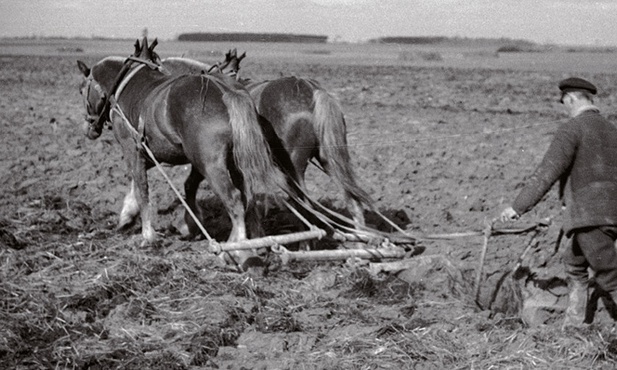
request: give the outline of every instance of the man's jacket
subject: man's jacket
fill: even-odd
[[[566,182],[565,195],[566,212],[563,228],[568,236],[573,229],[605,225],[617,225],[617,126],[606,120],[595,109],[584,111],[559,127],[549,148],[537,169],[514,201],[513,208],[520,215],[532,209],[550,189],[555,182],[560,179]]]

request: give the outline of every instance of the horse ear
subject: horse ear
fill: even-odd
[[[141,51],[141,46],[139,40],[140,39],[137,39],[134,45],[135,49],[134,54],[135,57],[139,56],[139,55]]]
[[[242,53],[240,57],[238,57],[238,62],[239,62],[246,57],[246,51]]]
[[[160,59],[160,58],[156,52],[155,53],[154,49],[158,44],[158,38],[155,38],[152,43],[149,49],[149,60],[155,63],[158,63]]]
[[[150,52],[153,52],[154,48],[156,47],[158,43],[158,39],[156,37],[153,42],[152,43],[152,44],[149,49]]]
[[[90,68],[83,62],[79,60],[77,60],[77,64],[79,69],[84,76],[87,77],[90,75]]]

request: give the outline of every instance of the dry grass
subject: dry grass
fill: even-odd
[[[302,346],[275,349],[273,357],[263,353],[255,361],[268,364],[283,363],[291,367],[302,363],[305,368],[372,369],[381,368],[560,368],[612,368],[617,362],[617,336],[610,328],[594,327],[565,333],[553,327],[526,328],[513,308],[492,319],[469,304],[472,287],[464,273],[450,264],[443,286],[426,287],[429,283],[409,283],[387,274],[371,275],[363,266],[303,264],[286,267],[261,280],[220,269],[213,257],[180,243],[148,250],[138,249],[137,244],[106,232],[84,235],[67,228],[54,227],[62,209],[53,211],[53,202],[44,201],[0,223],[5,242],[1,250],[0,317],[0,364],[5,368],[128,368],[183,369],[245,363],[229,355],[219,356],[220,349],[239,347],[247,335],[260,336],[265,341],[297,335],[311,339]],[[506,276],[500,289],[517,288],[510,276]],[[459,317],[443,316],[452,312],[454,306],[463,314]],[[71,216],[79,218],[90,213],[84,208]],[[63,235],[63,239],[44,242],[57,233]]]
[[[302,347],[277,348],[272,356],[266,353],[253,359],[261,363],[284,363],[291,367],[301,363],[307,368],[370,369],[383,368],[556,368],[610,368],[617,363],[617,337],[611,329],[596,327],[564,333],[553,327],[527,329],[511,311],[511,318],[492,318],[468,305],[470,288],[454,281],[429,289],[424,284],[408,283],[391,275],[371,275],[361,266],[329,266],[305,264],[286,267],[264,279],[255,279],[221,269],[212,257],[175,243],[166,249],[141,250],[132,243],[109,235],[104,247],[101,240],[84,238],[73,232],[65,235],[65,242],[38,243],[49,232],[47,222],[36,223],[31,213],[20,220],[2,220],[3,234],[15,235],[29,247],[16,249],[15,245],[4,245],[1,250],[0,317],[0,364],[5,368],[128,368],[183,369],[243,363],[237,359],[219,355],[220,349],[237,347],[247,335],[260,336],[265,341],[292,335],[310,338]],[[455,307],[463,314],[457,318],[441,316]],[[451,274],[451,279],[461,279],[459,274]]]

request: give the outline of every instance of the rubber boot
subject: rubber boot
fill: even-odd
[[[588,284],[575,280],[570,280],[570,288],[568,306],[565,312],[565,318],[562,326],[562,330],[568,327],[582,327],[586,326],[585,321],[588,296]]]

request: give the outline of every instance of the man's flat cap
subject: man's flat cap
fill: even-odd
[[[597,88],[590,82],[580,78],[575,77],[571,77],[563,80],[559,84],[559,88],[562,92],[579,91],[583,90],[589,92],[594,96],[597,92]]]

